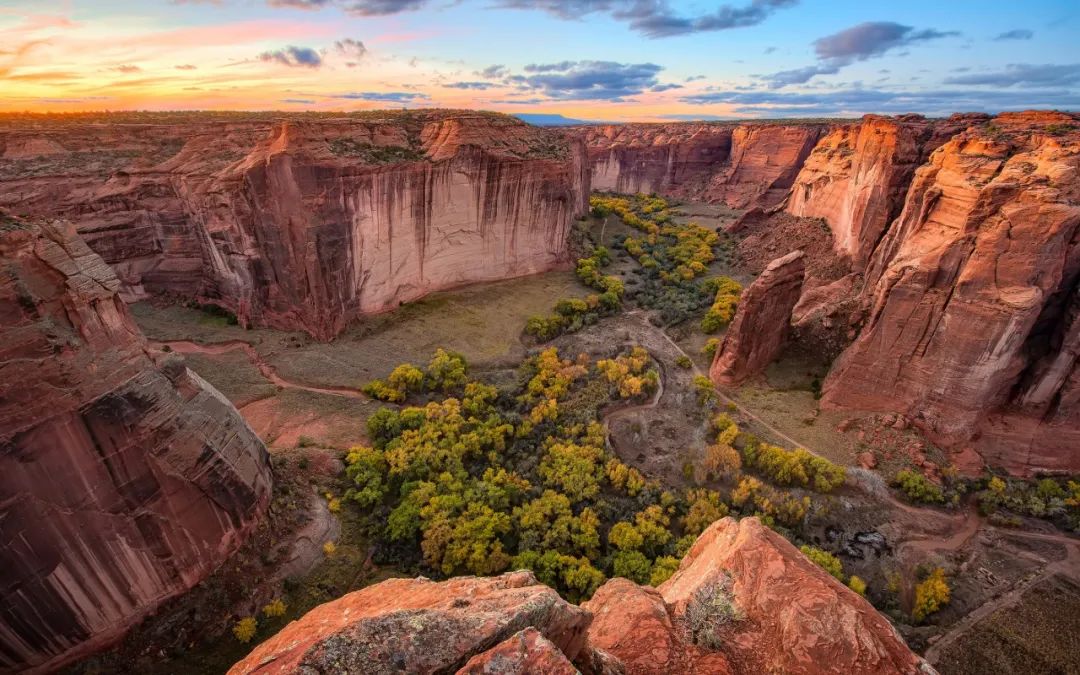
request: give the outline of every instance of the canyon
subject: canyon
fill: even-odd
[[[176,357],[151,352],[119,295],[119,280],[99,256],[92,252],[68,225],[44,222],[35,224],[4,217],[0,221],[0,254],[5,262],[0,284],[0,519],[0,564],[4,571],[0,592],[0,669],[43,673],[113,642],[159,604],[191,588],[226,560],[258,523],[269,502],[272,477],[266,448],[226,399]]]
[[[725,397],[762,374],[792,340],[833,344],[817,412],[884,413],[899,430],[910,424],[949,452],[945,462],[972,476],[993,469],[1024,477],[1080,473],[1080,115],[1054,112],[960,114],[947,118],[865,116],[862,120],[595,125],[550,131],[487,112],[429,110],[354,114],[133,116],[130,120],[0,118],[0,215],[0,307],[0,487],[4,614],[0,614],[0,668],[50,670],[113,643],[137,622],[218,570],[266,515],[273,477],[266,448],[230,402],[175,355],[145,341],[127,303],[219,307],[247,332],[215,346],[181,336],[153,337],[159,347],[183,346],[193,355],[247,359],[269,379],[268,407],[284,389],[369,404],[352,369],[328,382],[289,375],[291,361],[345,370],[329,351],[407,303],[446,289],[567,268],[576,255],[574,223],[587,214],[589,190],[654,193],[718,208],[725,235],[757,247],[738,261],[758,277],[743,293],[732,324],[703,369],[663,330],[653,331],[640,308],[612,318],[597,353],[631,336],[687,371],[666,377],[654,400],[626,409],[613,437],[633,453],[676,428],[639,424],[662,399],[696,415],[690,379],[706,371]],[[489,578],[393,579],[331,600],[284,627],[235,666],[232,673],[362,671],[366,664],[417,671],[647,673],[680,669],[714,672],[932,672],[873,607],[753,517],[716,520],[684,556],[675,575],[654,588],[612,578],[581,606],[568,603],[526,571]],[[706,592],[729,612],[702,637],[694,627]],[[505,376],[511,350],[491,349],[490,369]],[[689,440],[705,447],[704,430]]]
[[[319,339],[331,339],[355,318],[390,309],[435,290],[535,273],[569,262],[568,235],[572,218],[585,211],[589,188],[582,143],[501,115],[457,110],[298,119],[255,118],[221,122],[197,116],[166,124],[0,124],[0,207],[22,216],[60,218],[73,222],[90,247],[115,268],[125,300],[166,293],[218,305],[235,314],[241,324],[305,330]]]
[[[811,122],[778,125],[715,123],[645,124],[577,129],[588,145],[594,189],[649,190],[677,197],[692,197],[750,209],[731,231],[780,232],[786,217],[821,219],[831,233],[834,255],[849,272],[840,279],[819,279],[809,270],[795,318],[804,334],[820,328],[821,319],[848,334],[824,387],[823,407],[907,413],[934,441],[955,449],[960,469],[977,474],[985,463],[1018,474],[1080,471],[1080,393],[1076,343],[1080,240],[1080,122],[1075,114],[1036,111],[998,115],[958,114],[936,121],[912,114],[893,118],[870,115],[858,122],[835,124]],[[731,361],[723,370],[738,371],[744,364]],[[732,383],[717,370],[717,383]],[[787,301],[777,297],[778,315]]]

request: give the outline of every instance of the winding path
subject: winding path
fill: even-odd
[[[358,390],[345,387],[317,387],[291,381],[280,376],[272,366],[257,351],[250,343],[240,340],[233,340],[206,345],[184,340],[172,340],[174,341],[151,342],[151,346],[157,348],[168,347],[173,351],[183,354],[196,354],[219,355],[238,350],[243,351],[249,360],[265,378],[275,385],[285,388],[356,399],[370,400],[368,396]]]

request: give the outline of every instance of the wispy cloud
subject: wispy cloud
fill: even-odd
[[[820,75],[832,75],[853,63],[881,56],[892,50],[932,40],[960,35],[955,31],[941,31],[933,29],[918,30],[913,27],[891,22],[866,22],[814,41],[818,64],[773,73],[763,77],[770,88],[780,88],[791,85],[805,83]]]
[[[1000,71],[953,76],[945,79],[945,84],[964,85],[982,85],[998,87],[1062,87],[1080,84],[1080,64],[1008,64],[1005,69]]]
[[[259,61],[277,63],[291,67],[319,68],[323,62],[322,57],[316,50],[306,47],[289,46],[280,49],[263,52],[257,56]]]
[[[1015,29],[998,34],[994,39],[996,41],[1021,40],[1031,40],[1034,36],[1034,32],[1027,29]]]
[[[554,63],[528,64],[523,69],[523,74],[511,74],[501,66],[494,66],[481,72],[490,72],[503,84],[535,98],[539,94],[554,100],[602,100],[618,102],[647,91],[662,91],[658,87],[673,88],[659,83],[657,76],[663,67],[652,63],[627,64],[607,61],[563,61]]]

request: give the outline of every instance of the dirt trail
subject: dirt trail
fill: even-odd
[[[265,378],[275,385],[285,388],[356,399],[369,399],[360,391],[344,387],[315,387],[287,380],[278,375],[274,368],[264,359],[250,343],[239,340],[235,340],[206,345],[184,340],[173,340],[175,341],[151,342],[151,346],[159,348],[167,346],[173,351],[183,354],[196,354],[219,355],[240,349]]]
[[[1063,541],[1061,536],[1036,533],[1009,532],[1009,534],[1029,538],[1058,541],[1066,545],[1066,557],[1061,560],[1049,563],[1035,574],[1016,583],[1011,589],[1000,596],[984,603],[970,612],[943,632],[938,640],[925,651],[924,657],[931,665],[935,664],[945,649],[972,629],[981,621],[1000,609],[1010,607],[1018,603],[1028,589],[1057,574],[1077,578],[1080,573],[1080,541],[1073,539]]]

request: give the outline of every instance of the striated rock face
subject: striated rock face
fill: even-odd
[[[0,420],[0,570],[0,670],[49,670],[113,641],[161,602],[195,585],[237,548],[270,501],[271,473],[266,449],[227,400],[175,358],[156,365],[118,293],[119,281],[107,265],[64,225],[33,225],[0,216]]]
[[[910,652],[888,622],[864,600],[807,559],[788,542],[752,518],[736,521],[727,517],[711,525],[696,542],[673,577],[657,589],[641,587],[623,578],[609,580],[581,608],[568,604],[528,572],[515,572],[492,578],[461,577],[438,583],[423,579],[394,579],[350,594],[316,608],[258,647],[229,671],[231,675],[251,673],[528,673],[593,673],[639,675],[678,673],[819,673],[856,674],[933,673],[932,669]]]
[[[806,124],[790,125],[768,124],[739,125],[732,133],[732,146],[730,161],[708,184],[704,193],[706,199],[722,202],[734,208],[762,207],[767,209],[777,205],[784,199],[803,165],[823,132],[823,126]]]
[[[926,161],[931,152],[970,125],[984,122],[990,117],[980,114],[957,114],[943,120],[930,120],[918,115],[891,117],[868,115],[859,123],[834,127],[818,142],[796,178],[785,206],[791,215],[824,219],[831,229],[837,253],[849,257],[856,271],[863,268],[890,224],[900,212],[915,169]]]
[[[260,645],[229,671],[230,675],[315,672],[332,673],[451,672],[465,666],[467,672],[484,672],[484,661],[505,660],[521,665],[522,661],[557,662],[546,643],[552,644],[569,659],[576,658],[584,643],[589,613],[562,600],[553,589],[539,584],[531,572],[515,572],[492,578],[458,577],[439,584],[426,579],[392,579],[319,606]],[[543,636],[543,643],[530,634],[517,634],[530,627]],[[469,660],[483,651],[486,655]]]
[[[990,124],[975,126],[944,144],[916,172],[902,212],[883,239],[866,269],[868,318],[856,342],[838,359],[824,387],[823,405],[902,412],[916,420],[938,442],[956,446],[971,443],[987,461],[1016,473],[1080,470],[1080,370],[1077,366],[1080,268],[1080,124],[1075,116],[1061,113],[1003,113]]]
[[[962,128],[966,118],[933,123],[920,116],[912,115],[895,118],[867,115],[861,123],[834,127],[815,147],[796,178],[786,205],[787,212],[796,216],[823,218],[830,226],[837,252],[850,258],[856,270],[863,267],[891,221],[898,215],[915,169],[924,162],[930,153]]]
[[[710,367],[710,378],[717,384],[729,385],[736,384],[761,371],[780,353],[789,330],[793,309],[799,300],[805,273],[803,251],[794,251],[771,262],[757,279],[741,295],[735,316]]]
[[[451,286],[541,272],[565,261],[571,220],[587,208],[589,179],[582,142],[499,115],[448,110],[350,118],[310,117],[214,122],[196,117],[171,124],[0,125],[0,204],[34,216],[62,216],[75,222],[83,238],[118,272],[126,300],[164,291],[217,304],[235,312],[242,323],[306,330],[319,339],[332,338],[351,320]]]
[[[773,207],[782,200],[823,130],[823,124],[744,124],[696,123],[636,124],[578,127],[568,133],[583,138],[587,144],[593,189],[621,192],[651,192],[724,203],[737,208],[754,206]]]
[[[625,193],[646,193],[681,194],[704,184],[730,156],[733,129],[731,125],[703,123],[673,123],[666,124],[593,125],[575,128],[570,134],[583,137],[588,149],[592,189]]]

